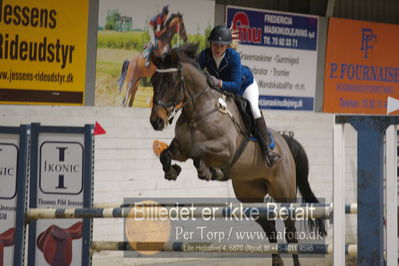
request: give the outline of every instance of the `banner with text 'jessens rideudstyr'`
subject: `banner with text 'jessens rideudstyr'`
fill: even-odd
[[[84,99],[86,60],[87,35],[88,25],[88,0],[75,0],[63,1],[41,0],[24,1],[20,0],[0,0],[0,103],[45,104],[73,104],[78,105],[83,104]]]

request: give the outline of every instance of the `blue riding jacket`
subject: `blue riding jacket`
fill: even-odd
[[[253,75],[251,71],[248,67],[241,65],[240,54],[231,48],[226,49],[225,55],[220,64],[219,69],[217,69],[215,60],[213,58],[211,48],[205,48],[200,54],[198,58],[198,62],[201,69],[206,71],[217,78],[222,80],[222,90],[229,91],[237,94],[241,96],[244,92],[247,87],[252,84],[254,80]]]

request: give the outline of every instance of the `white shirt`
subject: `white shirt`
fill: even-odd
[[[219,69],[220,64],[223,59],[225,55],[225,52],[223,55],[218,58],[217,59],[214,55],[213,58],[216,64],[217,69]]]

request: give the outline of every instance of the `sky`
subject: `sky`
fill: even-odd
[[[100,0],[99,5],[99,26],[104,26],[107,13],[108,10],[113,9],[118,9],[122,16],[127,16],[132,17],[134,29],[144,29],[146,25],[145,24],[148,20],[161,11],[164,5],[169,5],[169,14],[179,12],[183,14],[183,18],[186,30],[189,34],[203,33],[209,24],[212,27],[214,23],[215,1],[213,0]]]

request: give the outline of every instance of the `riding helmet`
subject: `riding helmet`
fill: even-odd
[[[162,10],[162,14],[165,15],[169,13],[168,6],[169,5],[165,5]]]
[[[232,34],[229,28],[223,25],[219,25],[215,27],[214,27],[210,34],[208,38],[208,41],[211,42],[224,45],[229,44],[232,42]]]

